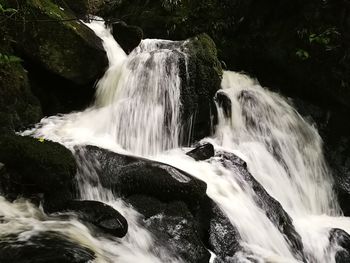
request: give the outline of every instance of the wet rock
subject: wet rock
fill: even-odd
[[[141,158],[114,153],[94,146],[87,146],[80,150],[80,154],[85,155],[85,159],[97,160],[101,166],[97,171],[100,181],[103,187],[111,189],[117,194],[126,197],[137,194],[149,196],[157,198],[162,201],[172,201],[179,200],[183,201],[190,206],[196,206],[201,199],[205,196],[206,190],[206,184],[202,181],[195,178],[185,172],[166,164],[161,163]]]
[[[64,211],[69,211],[73,212],[77,215],[80,220],[90,223],[95,226],[99,229],[106,233],[119,237],[123,237],[127,234],[128,228],[128,224],[126,220],[120,213],[110,206],[103,203],[97,201],[79,200],[74,200],[68,202],[65,206]]]
[[[214,148],[212,144],[208,143],[201,145],[187,153],[186,154],[191,157],[197,161],[204,160],[208,159],[214,156],[215,154]]]
[[[215,100],[218,104],[223,110],[225,117],[230,118],[231,118],[232,110],[232,103],[229,97],[223,92],[220,92],[220,91],[216,93]]]
[[[283,208],[279,202],[269,195],[267,191],[263,187],[249,172],[247,168],[247,164],[241,159],[235,155],[231,153],[223,152],[219,152],[216,156],[221,158],[223,165],[227,168],[240,174],[249,185],[254,192],[255,196],[254,200],[259,207],[264,211],[266,215],[270,220],[279,230],[284,236],[286,240],[296,256],[301,260],[304,260],[303,245],[300,235],[296,231],[292,219]]]
[[[224,213],[214,201],[207,197],[202,202],[199,210],[196,215],[196,219],[200,227],[202,233],[204,233],[203,240],[205,240],[208,247],[216,256],[216,262],[231,262],[224,259],[233,258],[236,254],[236,253],[242,249],[239,243],[242,240],[238,231],[232,224]]]
[[[16,135],[7,135],[0,138],[0,162],[6,165],[7,176],[1,177],[2,185],[5,185],[9,196],[15,197],[19,195],[30,195],[40,193],[46,193],[48,194],[62,190],[71,190],[76,170],[76,165],[75,160],[70,151],[60,144],[44,140],[40,141],[38,139]],[[69,197],[63,196],[58,196],[57,199],[64,199]]]
[[[119,21],[121,22],[112,23],[113,34],[114,38],[127,54],[131,53],[131,51],[139,45],[143,37],[143,32],[141,28],[140,27],[128,25],[124,22]]]
[[[87,263],[92,261],[95,257],[94,252],[87,248],[80,245],[75,242],[68,239],[53,232],[40,233],[32,236],[28,239],[24,239],[14,235],[11,236],[1,237],[0,242],[0,262],[5,263],[59,263]]]
[[[350,258],[350,235],[346,232],[344,230],[338,229],[332,229],[329,234],[330,247],[331,246],[339,246],[338,250],[335,255],[335,262],[338,263],[344,263],[349,262]]]
[[[188,121],[192,123],[192,137],[187,141],[196,141],[213,133],[213,125],[216,121],[216,109],[214,101],[214,97],[216,93],[221,87],[222,70],[220,62],[217,57],[217,51],[216,46],[212,39],[206,34],[201,34],[191,38],[184,42],[183,50],[188,56],[188,63],[184,66],[188,73],[182,77],[182,81],[181,100],[183,107],[182,117],[184,121]],[[183,133],[188,135],[188,132]]]
[[[200,263],[209,262],[210,254],[201,240],[195,219],[184,202],[178,201],[167,203],[162,202],[154,198],[146,196],[131,196],[126,199],[131,204],[144,216],[143,221],[144,226],[154,235],[156,244],[155,247],[164,247],[173,258],[181,258],[184,262],[195,263]]]

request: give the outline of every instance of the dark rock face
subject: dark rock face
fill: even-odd
[[[185,262],[201,263],[202,262],[209,262],[210,255],[200,238],[200,235],[194,218],[185,203],[177,201],[168,203],[162,202],[154,198],[146,196],[135,196],[127,197],[127,202],[133,205],[140,213],[144,215],[143,224],[154,236],[157,244],[166,248],[173,257],[180,258]]]
[[[207,143],[202,145],[201,145],[187,153],[186,154],[196,160],[196,161],[209,159],[215,155],[215,151],[213,145],[209,143]]]
[[[349,262],[350,258],[350,235],[346,232],[344,230],[338,229],[332,229],[329,234],[329,239],[331,247],[332,246],[338,246],[342,247],[336,252],[335,259],[336,263],[344,263]]]
[[[94,252],[71,241],[55,233],[46,232],[32,237],[28,240],[18,240],[18,236],[12,236],[2,237],[0,241],[0,262],[5,263],[48,263],[87,263],[92,261],[95,257]]]
[[[127,234],[128,226],[126,219],[117,211],[111,207],[103,203],[95,201],[81,200],[76,200],[70,201],[65,205],[64,211],[71,211],[77,214],[78,218],[81,220],[92,224],[104,232],[118,237],[123,237]]]
[[[56,199],[61,199],[69,198],[68,193],[71,193],[72,186],[76,170],[76,164],[71,152],[60,144],[48,141],[41,142],[33,138],[14,135],[7,135],[0,138],[0,160],[5,166],[7,171],[6,176],[0,178],[2,184],[8,191],[6,194],[10,197],[15,198],[19,195],[29,196],[32,194],[45,193],[49,195],[63,191],[66,195],[58,195]]]
[[[26,72],[19,62],[10,62],[1,64],[0,73],[0,133],[23,129],[29,125],[38,122],[42,115],[39,101],[32,93],[29,84]]]
[[[294,253],[302,261],[304,257],[303,246],[300,235],[296,231],[294,227],[293,222],[290,216],[286,213],[281,205],[278,201],[271,197],[258,181],[250,174],[244,161],[233,154],[224,152],[222,152],[217,154],[217,156],[222,158],[222,162],[225,167],[234,171],[238,171],[242,175],[244,179],[250,186],[256,194],[255,202],[265,213],[272,223],[274,223],[279,230],[284,236]]]
[[[203,182],[180,170],[169,165],[140,158],[118,154],[93,146],[87,146],[84,153],[90,157],[97,160],[100,164],[100,169],[97,173],[101,182],[102,186],[108,189],[112,189],[117,195],[128,196],[137,194],[151,196],[157,198],[162,201],[172,201],[179,200],[183,201],[190,206],[196,206],[199,201],[205,196],[206,190],[206,184]]]
[[[117,22],[112,24],[113,34],[114,38],[127,54],[131,53],[131,51],[139,45],[143,37],[143,32],[141,28],[136,26],[130,26],[123,22]]]

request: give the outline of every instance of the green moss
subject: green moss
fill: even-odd
[[[18,136],[16,135],[7,135],[0,138],[0,162],[5,164],[6,168],[12,176],[11,179],[21,184],[33,184],[44,192],[48,192],[69,186],[75,176],[76,168],[75,160],[70,151],[60,144],[48,141],[41,142],[35,138]]]

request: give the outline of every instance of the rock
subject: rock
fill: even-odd
[[[220,157],[222,162],[225,167],[231,170],[236,171],[243,176],[244,180],[249,184],[251,188],[255,193],[255,201],[258,206],[264,211],[266,215],[270,220],[279,230],[283,235],[296,257],[297,257],[301,260],[304,260],[303,245],[300,235],[296,231],[292,219],[283,208],[279,202],[269,195],[267,191],[263,187],[249,172],[247,168],[247,164],[243,160],[231,153],[223,152],[219,152],[215,157]]]
[[[187,153],[186,154],[191,157],[197,161],[209,159],[215,155],[215,151],[213,145],[209,143],[204,143],[206,144],[201,145],[196,148],[192,150]]]
[[[186,204],[180,201],[164,203],[154,198],[146,196],[129,196],[126,201],[133,205],[140,213],[144,215],[143,222],[144,226],[152,233],[155,238],[156,247],[165,247],[173,258],[180,258],[185,262],[194,263],[209,262],[210,254],[201,240],[197,227],[196,222]]]
[[[86,222],[90,223],[99,229],[106,233],[119,237],[123,237],[127,234],[128,228],[128,224],[126,220],[120,213],[110,206],[103,203],[96,201],[92,201],[84,200],[82,201],[78,200],[68,201],[65,205],[64,211],[70,211],[76,213],[79,219]]]
[[[15,16],[10,25],[12,36],[16,40],[16,48],[23,53],[23,55],[32,61],[37,63],[50,72],[80,85],[86,84],[99,78],[107,67],[108,65],[106,54],[103,48],[101,39],[96,36],[94,32],[77,19],[73,14],[48,0],[40,0],[18,1],[14,3],[11,1],[5,0],[5,7],[12,7],[19,10],[18,14]]]
[[[344,263],[349,262],[350,258],[350,235],[346,232],[344,230],[338,229],[332,229],[329,234],[330,247],[339,246],[342,248],[338,250],[335,255],[335,262],[338,263]]]
[[[18,61],[9,61],[5,63],[1,63],[0,74],[0,133],[6,133],[11,131],[23,129],[26,127],[39,121],[42,116],[39,100],[32,94],[29,84],[26,71],[24,69]],[[12,55],[8,55],[13,57]]]
[[[100,163],[100,167],[97,171],[102,186],[108,189],[112,189],[115,193],[125,197],[133,195],[144,195],[157,198],[162,201],[168,202],[173,201],[183,201],[190,206],[196,206],[201,199],[205,196],[206,190],[206,184],[202,181],[195,178],[185,172],[166,164],[161,163],[141,158],[114,153],[94,146],[87,146],[76,153],[85,155],[86,160],[96,160]]]
[[[196,215],[196,219],[201,228],[201,232],[206,234],[201,238],[205,240],[208,247],[216,256],[216,262],[231,262],[224,259],[234,258],[235,254],[242,249],[240,244],[241,238],[239,233],[237,229],[235,228],[227,217],[214,201],[207,197],[202,202],[199,210]]]
[[[213,118],[216,108],[214,102],[214,98],[215,94],[221,87],[222,70],[221,65],[217,57],[217,52],[215,44],[211,38],[207,34],[202,34],[185,41],[183,50],[188,54],[187,75],[183,77],[181,96],[183,108],[182,118],[193,122],[193,128],[192,141],[198,140],[212,134],[214,121]]]
[[[14,262],[19,263],[58,263],[56,262],[65,263],[87,263],[93,261],[95,257],[94,252],[89,249],[53,232],[46,232],[45,233],[41,233],[32,236],[28,239],[24,239],[14,235],[10,236],[2,237],[0,241],[0,261],[3,263],[10,263]]]
[[[63,191],[72,192],[74,178],[76,170],[76,165],[75,160],[70,151],[60,144],[44,140],[40,141],[34,138],[15,135],[7,135],[0,138],[0,162],[6,165],[7,176],[0,178],[2,185],[5,185],[8,190],[7,195],[14,197],[21,195],[27,196],[32,194],[45,193],[49,195]],[[64,196],[60,195],[55,197],[57,200],[62,199],[69,198],[69,196]]]
[[[123,22],[117,22],[112,24],[113,34],[114,38],[127,54],[131,53],[131,51],[139,45],[143,37],[143,32],[141,28],[136,26],[130,26]]]
[[[226,118],[231,118],[232,112],[232,103],[230,99],[224,92],[218,91],[215,96],[215,101],[217,102],[218,106],[222,108],[223,109],[223,113]]]

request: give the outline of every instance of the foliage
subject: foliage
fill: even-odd
[[[0,53],[0,64],[9,63],[14,63],[21,62],[21,59],[19,57],[11,55],[8,55]]]
[[[310,58],[310,57],[309,53],[305,50],[301,49],[297,49],[296,53],[295,53],[298,58],[302,60],[306,60]]]

